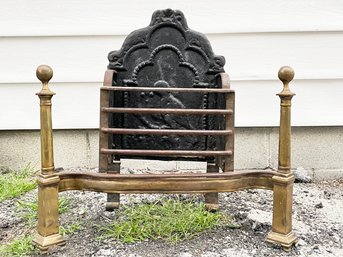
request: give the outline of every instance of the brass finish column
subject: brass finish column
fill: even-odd
[[[62,246],[65,242],[64,238],[59,234],[58,213],[58,186],[60,179],[58,175],[54,172],[53,145],[51,107],[51,99],[55,93],[54,93],[49,89],[48,84],[53,75],[52,69],[46,65],[42,65],[37,68],[36,73],[38,79],[42,82],[43,86],[40,92],[37,94],[40,99],[40,123],[41,145],[41,174],[37,177],[38,189],[38,225],[37,227],[38,233],[33,240],[33,243],[37,245],[42,250],[47,250],[50,246],[58,244]]]
[[[274,188],[273,189],[274,194],[273,205],[273,211],[272,230],[268,235],[266,239],[267,242],[274,243],[281,245],[286,251],[290,251],[291,247],[298,239],[292,230],[292,214],[293,192],[293,188],[294,176],[291,170],[291,99],[295,94],[291,92],[288,85],[294,76],[293,68],[286,66],[280,68],[278,75],[280,80],[283,82],[283,90],[278,95],[281,100],[279,139],[279,151],[278,174],[273,177]]]

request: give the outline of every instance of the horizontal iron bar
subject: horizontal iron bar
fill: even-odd
[[[85,190],[110,193],[195,193],[218,192],[230,192],[249,188],[273,189],[273,182],[272,177],[278,173],[274,171],[258,170],[252,171],[240,171],[209,174],[210,173],[174,174],[115,174],[74,172],[60,172],[55,174],[60,177],[59,188],[59,192],[70,190]]]
[[[137,129],[117,128],[101,128],[101,131],[105,133],[116,134],[129,134],[150,135],[184,135],[205,136],[210,135],[225,136],[231,134],[232,134],[232,130],[185,130],[163,129]]]
[[[234,91],[230,89],[220,88],[170,88],[150,87],[118,87],[114,86],[114,87],[103,86],[102,88],[101,86],[101,90],[116,91],[137,92],[189,92],[210,93],[229,93],[234,92]]]
[[[103,107],[102,106],[101,111],[106,112],[115,113],[148,114],[180,114],[178,115],[187,114],[195,114],[208,115],[212,114],[213,115],[223,115],[232,114],[233,112],[232,110],[218,109],[178,109],[156,108],[119,108],[107,107]]]
[[[228,156],[232,155],[232,151],[202,151],[180,150],[144,150],[138,149],[140,150],[134,149],[109,149],[101,148],[101,153],[105,154],[124,155],[148,156]]]

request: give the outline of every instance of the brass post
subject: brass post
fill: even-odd
[[[279,79],[283,82],[283,90],[278,95],[281,100],[280,120],[279,137],[279,149],[278,174],[273,177],[274,186],[273,190],[274,194],[273,205],[273,211],[272,230],[266,238],[267,242],[275,243],[281,245],[286,251],[290,251],[292,245],[298,240],[292,229],[292,214],[293,188],[294,176],[291,170],[291,99],[295,94],[289,90],[289,82],[294,78],[294,73],[293,68],[286,66],[280,68],[278,75]]]
[[[38,189],[38,219],[37,234],[33,240],[33,243],[37,245],[42,250],[46,250],[51,246],[57,244],[62,246],[65,242],[64,238],[59,234],[58,213],[58,185],[60,180],[59,176],[54,173],[53,145],[52,128],[51,105],[51,99],[55,93],[50,90],[48,86],[48,82],[52,78],[53,74],[52,68],[46,65],[42,65],[37,68],[36,72],[37,78],[41,81],[43,86],[40,92],[37,94],[40,99],[40,124],[41,146],[41,174],[37,177]]]
[[[53,147],[52,127],[51,106],[51,98],[56,94],[49,89],[48,83],[54,74],[50,66],[42,65],[37,68],[36,73],[37,78],[41,81],[43,86],[40,92],[36,94],[40,99],[40,124],[41,146],[41,166],[42,174],[47,175],[53,175],[54,170]]]

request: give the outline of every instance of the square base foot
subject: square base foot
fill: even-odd
[[[266,242],[275,244],[280,245],[282,246],[285,251],[289,252],[291,249],[292,245],[294,245],[297,241],[298,240],[296,235],[292,232],[289,233],[285,235],[286,234],[277,233],[272,231],[267,235],[266,240]]]
[[[44,237],[38,234],[36,234],[33,240],[33,244],[37,246],[40,250],[45,251],[47,251],[51,246],[58,245],[60,246],[65,245],[65,240],[63,236],[59,234],[56,234]]]
[[[215,212],[219,211],[219,204],[207,203],[205,203],[205,209],[210,212]]]
[[[114,211],[115,209],[119,209],[120,203],[121,202],[107,202],[106,205],[105,209],[107,210],[105,211]]]

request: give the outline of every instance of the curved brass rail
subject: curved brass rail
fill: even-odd
[[[256,188],[273,190],[273,184],[272,177],[278,173],[271,171],[260,170],[258,171],[239,171],[224,173],[208,174],[210,173],[194,174],[138,174],[134,175],[114,174],[91,173],[71,172],[64,172],[58,173],[60,179],[59,186],[59,192],[70,190],[83,190],[110,193],[198,193],[221,192],[230,192],[239,190]]]

